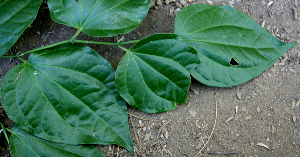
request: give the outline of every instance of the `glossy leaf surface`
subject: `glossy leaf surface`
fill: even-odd
[[[90,48],[86,46],[71,44],[67,44],[61,46],[33,53],[29,57],[28,62],[15,66],[7,73],[2,82],[1,96],[3,105],[6,112],[11,119],[23,129],[40,138],[55,142],[69,144],[118,144],[133,152],[133,145],[129,133],[129,129],[127,115],[127,108],[126,104],[119,95],[114,82],[115,76],[115,72],[108,62]]]
[[[48,4],[51,14],[51,18],[55,21],[80,30],[90,36],[113,36],[122,33],[127,33],[131,31],[139,25],[145,17],[148,11],[150,2],[152,0],[77,0],[79,1],[71,0],[48,0]]]
[[[234,8],[229,6],[213,6],[201,4],[185,7],[180,11],[175,20],[175,33],[179,35],[185,41],[198,51],[202,63],[191,72],[192,76],[202,83],[210,86],[229,87],[238,85],[248,81],[262,73],[265,70],[271,66],[289,49],[297,44],[287,44],[280,41],[246,15]]]
[[[37,137],[30,134],[16,125],[12,128],[13,132],[9,139],[10,145],[10,151],[13,157],[20,157],[27,156],[34,157],[47,156],[51,157],[58,156],[79,157],[105,157],[105,155],[100,152],[94,145],[72,145],[62,144],[51,142],[38,138]]]
[[[122,59],[118,67],[116,77],[116,85],[121,96],[125,99],[128,104],[145,112],[154,113],[165,112],[176,108],[175,102],[179,104],[185,103],[187,99],[187,95],[190,84],[190,79],[189,70],[191,70],[199,64],[199,59],[197,55],[197,51],[182,41],[177,35],[171,34],[156,34],[142,40],[134,45],[126,54]]]
[[[21,35],[26,28],[34,21],[38,12],[39,8],[43,1],[41,0],[19,0],[21,1],[13,0],[1,0],[0,3],[0,56],[4,55],[13,45]]]

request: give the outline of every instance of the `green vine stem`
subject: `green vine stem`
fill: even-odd
[[[91,44],[95,44],[108,45],[112,45],[116,46],[117,44],[116,43],[104,42],[93,41],[79,40],[72,39],[71,42],[74,43],[80,43]]]
[[[63,41],[53,44],[38,48],[24,52],[18,54],[17,57],[23,56],[23,55],[34,52],[50,48],[60,45],[67,43],[71,42],[70,41],[70,39],[68,40]]]
[[[91,41],[83,40],[78,40],[71,38],[71,39],[63,41],[53,44],[42,47],[27,51],[19,53],[18,54],[14,56],[15,55],[0,56],[0,58],[18,58],[24,62],[25,61],[21,59],[21,55],[22,56],[26,54],[42,50],[50,48],[67,43],[78,43],[91,44],[95,44],[110,45],[117,46],[122,49],[122,48],[118,46],[122,45],[131,44],[139,41],[141,40],[135,40],[123,42],[112,43],[108,42]]]
[[[13,55],[8,55],[4,56],[0,56],[0,58],[17,58],[17,56]]]
[[[129,52],[129,50],[121,46],[118,46],[119,48],[127,52]]]
[[[0,121],[0,124],[3,130],[3,132],[5,136],[8,143],[9,145],[9,139],[6,131],[7,129],[10,133],[12,131],[10,130],[5,127],[4,126]]]
[[[76,37],[80,34],[81,30],[82,29],[78,29],[76,33],[75,34],[71,39],[76,39]]]
[[[133,41],[120,42],[116,45],[123,45],[135,43],[139,42],[141,40],[131,40]]]

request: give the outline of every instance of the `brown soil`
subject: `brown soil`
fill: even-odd
[[[193,156],[197,154],[207,141],[214,126],[216,111],[216,98],[218,106],[217,113],[217,121],[212,135],[201,156],[300,156],[300,107],[296,105],[300,98],[300,47],[296,46],[287,52],[275,65],[247,83],[231,88],[218,88],[205,86],[193,79],[190,89],[188,102],[169,112],[158,114],[147,114],[129,107],[129,120],[131,136],[135,146],[135,156]],[[269,0],[197,0],[188,4],[196,3],[218,5],[232,5],[255,20],[258,24],[263,24],[268,31],[284,42],[300,42],[300,18],[295,19],[293,8],[298,10],[300,16],[300,7],[295,7],[295,0],[274,0],[272,5]],[[49,17],[46,9],[41,8],[37,19],[31,27],[27,29],[10,51],[14,53],[28,50],[51,44],[71,38],[76,30],[53,22]],[[177,6],[163,4],[155,9],[151,9],[141,25],[131,33],[111,38],[92,38],[80,33],[79,39],[103,41],[115,41],[122,36],[127,40],[141,39],[154,33],[172,33],[174,29],[174,23],[175,17],[169,15],[171,10]],[[112,64],[115,69],[125,52],[110,46],[89,45]],[[131,156],[126,150],[115,145],[98,147],[106,156]],[[14,65],[21,62],[16,59],[0,59],[0,80],[4,77],[5,73]],[[3,134],[0,143],[0,156],[10,156]],[[0,121],[10,127],[13,123],[7,118],[1,106],[0,111]]]

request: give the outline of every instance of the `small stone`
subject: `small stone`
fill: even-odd
[[[176,16],[181,9],[179,8],[178,8],[174,10],[174,16]]]
[[[183,5],[181,6],[186,7],[187,6],[187,2],[183,0],[180,0],[180,5]]]
[[[298,59],[298,53],[292,53],[291,55],[290,53],[290,58],[295,61],[299,60]]]
[[[196,111],[194,110],[189,110],[189,112],[193,118],[194,117],[196,116]]]
[[[295,117],[297,116],[293,116],[292,118],[294,123],[296,123],[297,118]]]
[[[259,106],[258,105],[257,108],[256,107],[258,114],[261,110]]]
[[[181,8],[183,7],[179,4],[181,3],[176,2],[176,6],[177,8]]]
[[[161,0],[156,0],[156,5],[158,6],[162,6],[163,4]]]

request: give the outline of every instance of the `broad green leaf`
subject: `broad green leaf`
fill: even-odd
[[[152,0],[77,0],[79,1],[71,0],[48,0],[48,5],[50,10],[51,18],[55,21],[80,30],[90,36],[112,36],[123,33],[127,33],[131,31],[139,25],[145,17],[148,11],[150,2]]]
[[[21,35],[26,28],[34,21],[38,12],[39,8],[43,1],[41,0],[1,0],[0,3],[0,56],[4,55],[13,45]]]
[[[180,11],[175,20],[175,33],[179,35],[185,41],[198,51],[202,63],[191,72],[192,76],[202,83],[210,86],[229,87],[238,85],[248,81],[257,76],[274,64],[285,52],[296,45],[295,43],[287,44],[280,41],[246,15],[234,8],[229,6],[213,6],[201,4],[185,7]],[[232,61],[236,61],[238,65],[229,64]]]
[[[140,41],[133,46],[130,50],[137,52],[141,52],[145,54],[151,55],[155,53],[155,55],[162,56],[166,58],[169,58],[177,62],[181,65],[187,69],[185,70],[191,71],[197,66],[200,64],[200,59],[196,50],[192,47],[185,43],[178,35],[174,34],[154,34]]]
[[[28,62],[16,66],[9,70],[2,82],[1,96],[4,109],[10,118],[23,129],[40,138],[55,142],[69,144],[117,144],[124,147],[133,153],[133,145],[130,136],[127,116],[127,108],[126,104],[118,94],[114,81],[115,77],[115,73],[110,64],[93,50],[87,46],[67,44],[38,52],[32,53],[29,57]]]
[[[200,62],[197,56],[197,52],[192,48],[181,40],[177,35],[171,34],[157,34],[146,38],[137,43],[128,51],[119,64],[116,76],[116,83],[118,91],[128,104],[145,112],[152,113],[165,112],[176,108],[175,102],[180,104],[185,103],[187,99],[187,95],[191,80],[189,73],[186,69],[191,70]]]
[[[94,145],[72,145],[62,144],[56,143],[41,139],[37,137],[30,134],[16,125],[14,125],[12,129],[13,132],[9,139],[10,143],[10,151],[13,157],[22,157],[27,156],[34,157],[38,157],[42,156],[47,157],[60,157],[58,156],[67,157],[105,157],[105,155],[100,152]]]

